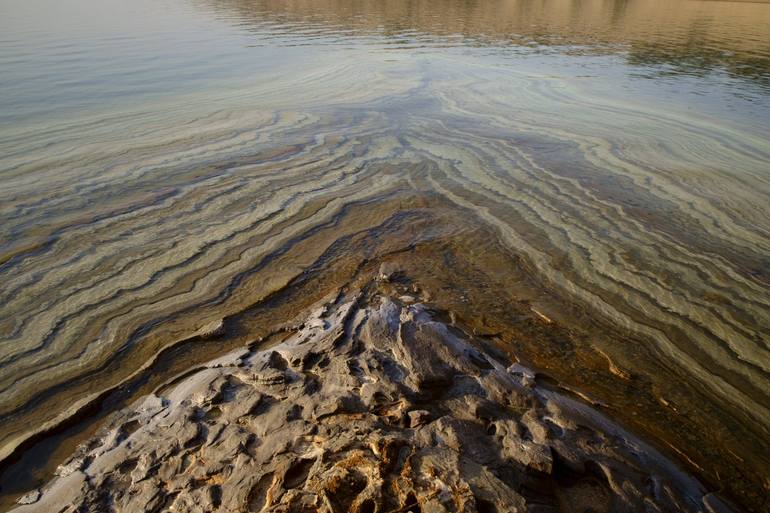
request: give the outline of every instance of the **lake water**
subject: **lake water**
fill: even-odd
[[[305,299],[338,288],[372,261],[412,251],[402,263],[435,298],[436,306],[456,312],[564,386],[589,395],[621,421],[647,435],[688,469],[750,511],[767,507],[770,479],[770,3],[661,0],[296,0],[0,0],[0,459],[4,459],[2,505],[46,479],[67,450],[108,411],[184,367],[235,345],[252,342],[259,331],[288,320],[271,301],[283,294],[299,310]],[[234,320],[222,342],[196,344],[187,340],[199,327],[222,317]],[[533,306],[527,329],[506,314],[506,306],[519,301]]]

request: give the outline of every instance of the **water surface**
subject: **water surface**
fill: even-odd
[[[316,291],[343,285],[357,265],[403,251],[414,251],[407,265],[443,305],[496,328],[487,333],[568,385],[593,394],[623,421],[651,436],[706,482],[752,510],[762,509],[770,482],[770,307],[770,3],[634,0],[364,1],[156,0],[0,0],[0,438],[0,458],[11,457],[2,477],[3,494],[13,498],[47,476],[52,463],[24,441],[55,426],[141,371],[156,375],[154,357],[213,319],[239,318],[228,344],[251,342],[250,333],[280,320],[253,313],[288,285],[302,298],[306,279]],[[533,305],[539,338],[516,331],[505,306],[525,300]]]

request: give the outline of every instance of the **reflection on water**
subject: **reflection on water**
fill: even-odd
[[[580,0],[404,1],[400,0],[376,1],[165,0],[103,1],[2,0],[0,55],[1,120],[11,122],[28,121],[32,115],[62,113],[129,101],[180,94],[207,87],[212,81],[235,80],[265,72],[277,65],[302,59],[285,48],[300,47],[308,54],[325,53],[363,47],[387,51],[426,52],[482,46],[504,58],[544,55],[567,56],[618,56],[610,65],[622,75],[654,78],[665,87],[694,90],[699,94],[714,94],[718,91],[763,103],[770,74],[770,7],[764,2],[633,0]],[[601,61],[586,59],[569,63],[588,67]],[[553,63],[544,69],[558,70],[561,63]],[[671,77],[694,82],[671,82]]]
[[[344,42],[344,37],[363,36],[388,38],[384,43],[405,48],[419,48],[428,45],[487,45],[495,47],[521,46],[532,52],[585,53],[624,53],[629,64],[646,66],[648,73],[676,73],[701,75],[710,71],[723,71],[732,76],[755,80],[767,88],[770,77],[770,9],[762,3],[709,1],[625,0],[503,0],[459,2],[454,0],[422,1],[378,0],[317,2],[310,0],[287,2],[276,0],[198,0],[222,17],[243,24],[260,33],[273,27],[281,38],[286,37],[296,44],[314,44],[327,38]]]
[[[769,3],[636,0],[386,0],[268,1],[257,0],[0,0],[0,379],[0,458],[23,457],[2,473],[4,501],[44,480],[70,443],[48,438],[28,450],[23,441],[58,425],[80,407],[93,406],[110,389],[109,405],[128,400],[136,387],[117,388],[128,380],[144,383],[217,352],[200,344],[187,354],[162,352],[213,319],[235,319],[221,347],[238,345],[302,308],[308,298],[346,284],[354,270],[387,255],[404,255],[413,278],[435,294],[435,301],[562,382],[596,396],[623,421],[651,436],[708,484],[758,511],[770,479],[770,342],[770,42]],[[531,319],[508,315],[513,302],[542,312]]]

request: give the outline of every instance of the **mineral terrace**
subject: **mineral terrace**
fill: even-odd
[[[375,286],[363,291],[340,293],[289,326],[272,346],[237,351],[184,374],[120,413],[59,468],[54,481],[22,498],[16,512],[336,512],[514,512],[731,511],[725,503],[655,450],[584,403],[539,383],[537,374],[518,363],[506,361],[456,325],[446,321],[406,291],[387,294]]]

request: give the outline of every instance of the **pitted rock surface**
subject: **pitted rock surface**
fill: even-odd
[[[517,363],[509,367],[482,351],[469,334],[441,322],[423,305],[379,295],[360,295],[324,304],[279,345],[262,351],[243,350],[227,355],[117,414],[110,424],[60,467],[56,478],[15,512],[353,512],[368,513],[511,512],[710,511],[725,504],[659,453],[584,404],[537,385],[534,373]]]

